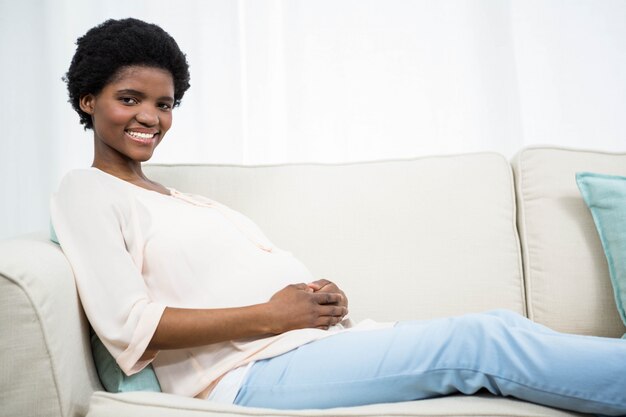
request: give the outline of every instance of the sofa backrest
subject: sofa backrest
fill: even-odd
[[[510,163],[495,152],[474,154],[336,165],[302,164],[271,166],[152,165],[145,168],[148,176],[179,191],[205,195],[245,214],[258,224],[278,247],[290,251],[307,265],[315,276],[335,281],[349,294],[351,315],[355,319],[370,318],[382,321],[429,318],[504,307],[524,314],[525,307],[520,249],[515,223],[515,197]]]
[[[592,217],[581,196],[575,181],[575,172],[586,171],[626,176],[626,154],[610,153],[546,147],[522,149],[513,159],[519,215],[518,222],[523,251],[525,272],[527,307],[529,318],[560,331],[601,336],[620,337],[625,331],[616,308],[605,256]]]

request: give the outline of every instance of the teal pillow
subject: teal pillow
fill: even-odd
[[[622,320],[626,326],[626,177],[608,175],[585,172],[576,173],[576,181],[583,197],[592,214],[604,251],[607,261],[616,304]]]
[[[90,338],[93,358],[100,381],[106,391],[115,393],[119,392],[142,391],[161,392],[161,387],[151,364],[141,371],[131,376],[125,375],[119,367],[115,360],[92,329],[90,327]],[[59,244],[52,222],[50,222],[50,240],[55,243]]]
[[[100,380],[106,391],[115,393],[120,392],[142,391],[161,392],[161,388],[155,373],[151,365],[149,365],[141,371],[130,376],[125,375],[119,367],[115,360],[111,355],[98,337],[95,332],[91,331],[91,341],[92,353],[98,374]]]
[[[51,221],[50,220],[49,227],[50,240],[58,245],[59,245],[59,242],[55,231]]]

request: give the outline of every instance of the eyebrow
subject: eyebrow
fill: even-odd
[[[128,94],[138,96],[142,98],[146,98],[146,94],[140,91],[132,89],[123,89],[116,92],[119,94]],[[160,101],[165,101],[174,102],[174,98],[170,96],[163,96],[156,99]]]

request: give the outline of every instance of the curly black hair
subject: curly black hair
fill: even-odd
[[[63,79],[67,85],[69,96],[69,101],[80,117],[80,122],[87,129],[93,129],[91,116],[80,109],[79,99],[88,94],[97,94],[118,75],[119,71],[129,66],[145,66],[163,69],[171,73],[174,84],[174,106],[178,106],[184,94],[190,85],[189,66],[185,55],[171,36],[160,27],[134,18],[117,20],[111,19],[91,29],[76,41],[77,47],[68,71]]]

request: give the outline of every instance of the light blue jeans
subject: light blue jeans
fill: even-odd
[[[563,334],[556,332],[509,311],[499,310],[485,313],[425,321],[403,322],[390,329],[343,333],[310,343],[280,356],[254,363],[235,400],[235,404],[254,407],[285,409],[326,408],[423,399],[455,393],[472,394],[483,388],[494,394],[515,397],[540,404],[582,412],[610,415],[626,415],[626,344],[625,340]]]

